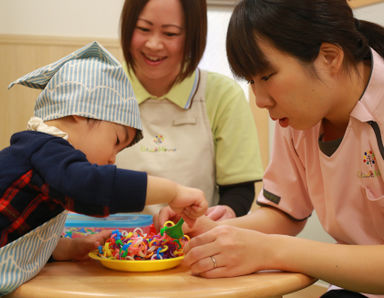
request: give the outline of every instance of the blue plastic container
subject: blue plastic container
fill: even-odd
[[[125,213],[120,213],[111,215],[107,217],[102,218],[92,217],[80,214],[74,213],[69,213],[65,225],[65,229],[63,235],[64,237],[73,238],[77,237],[96,233],[106,229],[114,230],[119,229],[119,230],[132,231],[137,228],[141,228],[145,234],[150,231],[153,220],[152,215],[141,214]]]

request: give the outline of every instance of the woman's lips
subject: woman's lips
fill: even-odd
[[[283,118],[281,118],[279,119],[279,123],[281,127],[288,127],[289,123],[289,119],[285,117]]]
[[[285,127],[287,127],[289,124],[289,119],[286,117],[280,118],[276,118],[272,117],[270,118],[274,121],[277,121],[278,120],[280,126]]]
[[[166,57],[157,57],[144,54],[143,53],[144,60],[145,60],[147,64],[152,65],[157,65],[161,63],[165,58],[166,60]]]

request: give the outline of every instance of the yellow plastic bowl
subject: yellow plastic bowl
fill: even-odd
[[[100,261],[102,265],[106,267],[114,270],[123,271],[138,272],[142,272],[159,271],[173,268],[179,265],[184,258],[184,256],[174,258],[159,260],[116,260],[104,258],[99,257],[96,252],[90,252],[89,257],[95,260]]]

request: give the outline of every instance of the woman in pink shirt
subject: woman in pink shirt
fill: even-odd
[[[339,290],[331,290],[323,297],[384,297],[384,272],[384,148],[383,144],[384,116],[384,28],[369,22],[355,19],[351,9],[345,0],[243,0],[236,7],[232,15],[227,35],[227,51],[230,64],[235,75],[249,81],[259,107],[268,109],[270,116],[276,123],[271,160],[263,179],[264,188],[256,201],[261,207],[246,216],[215,223],[203,217],[192,232],[197,236],[191,240],[185,259],[192,272],[210,278],[242,275],[265,269],[274,269],[304,273],[338,286]],[[318,215],[323,228],[335,239],[335,243],[324,243],[295,237],[303,228],[314,209]],[[167,210],[163,210],[160,221],[172,216]]]

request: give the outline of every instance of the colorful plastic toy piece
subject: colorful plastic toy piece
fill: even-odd
[[[163,235],[165,231],[165,233],[172,238],[177,239],[179,239],[183,237],[184,235],[182,228],[182,226],[184,222],[185,221],[181,218],[176,224],[173,224],[173,222],[169,221],[165,223],[164,227],[160,230],[160,234]],[[169,226],[166,224],[169,223],[173,225]]]

